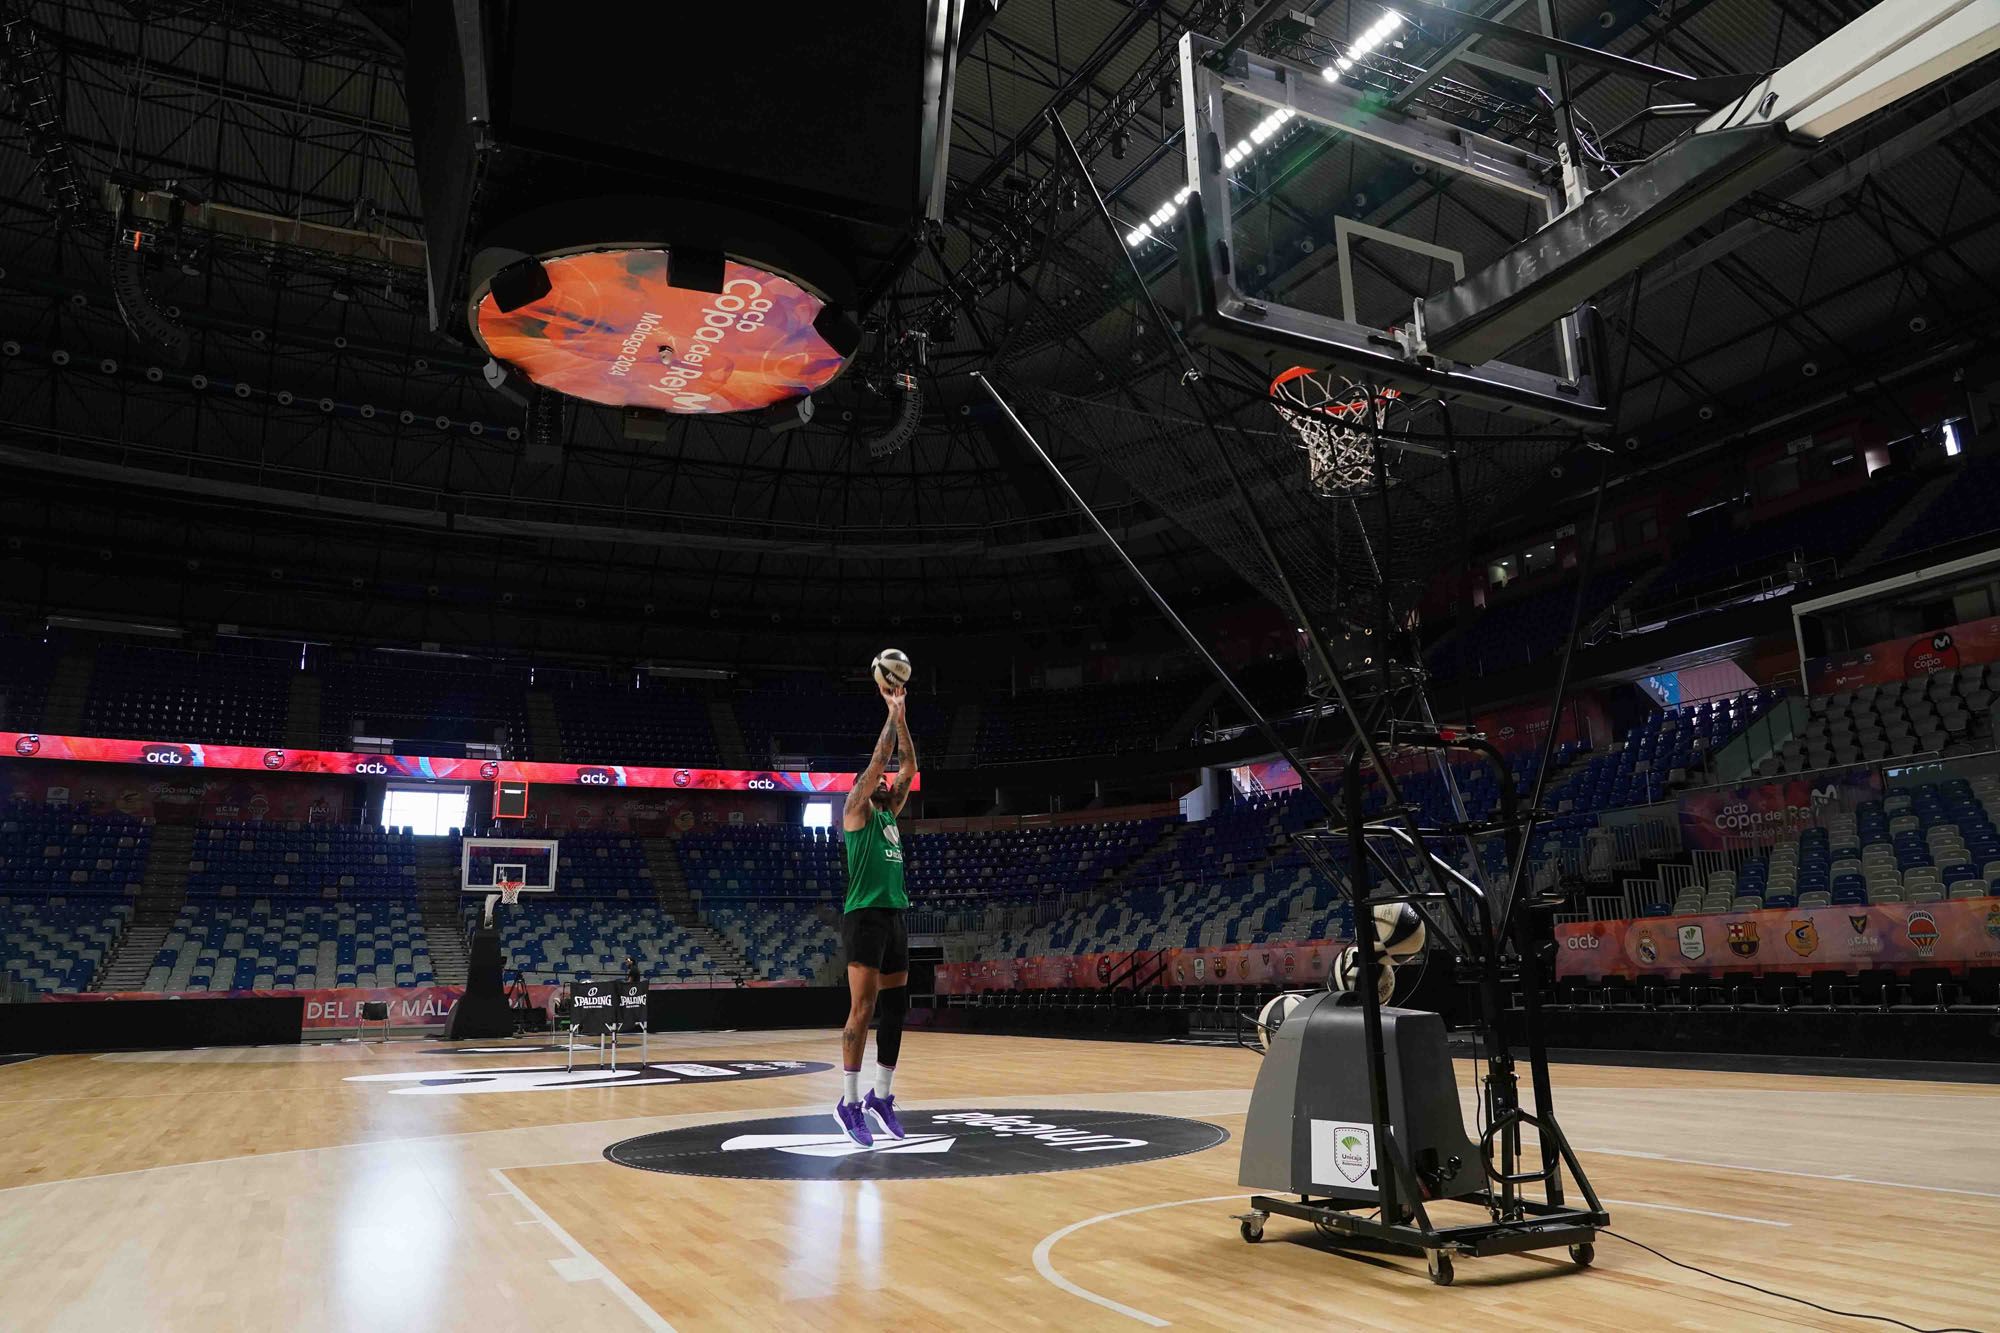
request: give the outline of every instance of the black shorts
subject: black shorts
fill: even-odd
[[[906,973],[909,963],[908,938],[903,911],[889,908],[861,908],[844,914],[842,922],[842,942],[847,962],[877,969],[884,974]]]

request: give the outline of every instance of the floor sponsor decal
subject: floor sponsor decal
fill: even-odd
[[[452,1095],[548,1091],[734,1081],[823,1072],[833,1067],[829,1063],[785,1060],[662,1061],[612,1068],[595,1065],[595,1048],[578,1047],[579,1061],[573,1070],[554,1065],[467,1069],[463,1068],[350,1076],[344,1082],[398,1084],[389,1090],[399,1095]],[[587,1052],[593,1059],[587,1064],[580,1058]]]
[[[830,1108],[823,1114],[700,1126],[641,1136],[609,1145],[604,1156],[618,1164],[665,1173],[735,1179],[802,1180],[881,1180],[997,1176],[1065,1171],[1159,1160],[1202,1151],[1228,1141],[1228,1131],[1207,1122],[1139,1113],[1051,1109],[1009,1110],[949,1109],[900,1113],[909,1137],[899,1140],[878,1137],[872,1147],[858,1146],[839,1131]]]

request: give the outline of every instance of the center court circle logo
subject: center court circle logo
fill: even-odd
[[[782,1180],[865,1180],[932,1179],[1047,1173],[1159,1160],[1197,1153],[1227,1142],[1229,1135],[1222,1127],[1195,1120],[1130,1112],[1011,1108],[994,1111],[970,1108],[901,1112],[907,1139],[877,1138],[871,1148],[855,1144],[835,1127],[830,1113],[692,1127],[637,1137],[609,1145],[603,1155],[618,1164],[657,1172],[715,1178]]]

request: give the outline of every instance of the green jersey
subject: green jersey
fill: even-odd
[[[848,881],[844,913],[869,908],[908,909],[909,901],[905,888],[904,859],[895,814],[869,806],[868,821],[861,829],[844,831]]]

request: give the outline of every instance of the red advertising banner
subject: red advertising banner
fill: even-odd
[[[2000,660],[2000,617],[1992,617],[1831,655],[1806,659],[1802,669],[1807,692],[1814,694],[1839,693],[1863,686],[1904,680],[1962,666]]]
[[[77,737],[34,733],[0,732],[0,756],[140,765],[170,774],[200,768],[490,782],[505,780],[599,788],[624,787],[743,791],[844,792],[851,788],[855,774],[506,761],[436,756],[405,756],[261,747]],[[921,789],[920,774],[912,786]]]
[[[1683,846],[1689,849],[1720,850],[1748,839],[1795,840],[1802,831],[1816,825],[1825,814],[1851,811],[1861,803],[1881,796],[1880,776],[1873,769],[1857,768],[1838,773],[1682,793],[1678,799]]]
[[[451,1007],[464,991],[459,985],[406,988],[353,988],[274,991],[142,992],[98,992],[47,994],[41,997],[44,1002],[113,1002],[127,1000],[183,999],[192,1001],[219,1000],[256,996],[301,995],[306,1001],[303,1027],[306,1031],[351,1028],[361,1025],[360,1005],[378,1001],[389,1004],[389,1022],[396,1027],[443,1027]],[[547,1010],[559,988],[551,984],[535,984],[525,987],[533,1006]],[[750,988],[797,988],[807,984],[797,979],[784,981],[749,981]],[[653,983],[652,990],[701,989],[704,983]]]
[[[1346,945],[1341,941],[1319,940],[1165,949],[1162,984],[1177,986],[1248,984],[1322,986],[1336,957]],[[939,994],[976,994],[983,991],[1069,988],[1100,989],[1114,976],[1129,975],[1129,961],[1140,957],[1142,975],[1152,970],[1147,960],[1159,956],[1149,951],[1042,956],[941,964],[936,969],[936,989]]]
[[[1954,970],[2000,964],[2000,899],[1986,898],[1920,904],[1884,904],[1868,907],[1849,906],[1565,924],[1557,926],[1557,978],[1621,976],[1674,976],[1685,972],[1792,973],[1880,968],[1944,967]]]
[[[163,999],[222,1000],[252,996],[298,995],[306,1000],[303,1026],[307,1031],[360,1026],[360,1005],[381,1000],[389,1005],[389,1021],[394,1027],[443,1027],[451,1007],[464,991],[458,985],[408,988],[356,988],[279,991],[222,991],[163,993],[141,992],[94,992],[44,995],[47,1002],[80,1002]],[[552,985],[528,986],[530,998],[537,1007],[547,1008],[557,988]]]

